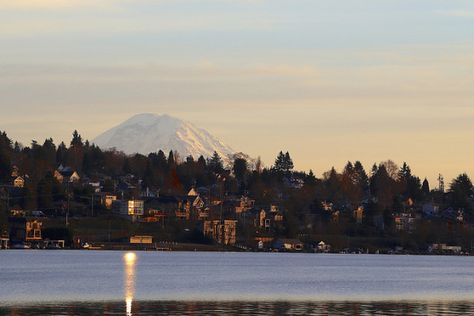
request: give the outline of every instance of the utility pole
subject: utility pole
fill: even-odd
[[[94,217],[94,194],[92,194],[91,199],[91,216]]]
[[[67,196],[67,209],[66,213],[65,222],[66,226],[69,226],[69,220],[70,204],[70,199],[69,180],[67,183],[67,190],[66,188]]]
[[[110,214],[108,214],[108,242],[112,241],[111,240],[111,223]]]
[[[6,190],[7,194],[7,212],[10,212],[10,205],[9,207],[10,203],[10,191],[8,190]]]
[[[443,193],[445,192],[445,189],[444,178],[440,173],[438,178],[439,186],[439,191]]]

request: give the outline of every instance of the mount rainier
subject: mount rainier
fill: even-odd
[[[206,131],[197,127],[190,123],[167,115],[146,114],[136,115],[117,126],[105,132],[97,137],[93,140],[95,144],[103,149],[109,149],[114,148],[128,154],[133,154],[138,153],[146,155],[161,149],[167,154],[171,150],[178,152],[183,159],[191,154],[195,159],[202,155],[206,158],[212,156],[215,150],[225,161],[236,153],[232,148],[223,143]]]

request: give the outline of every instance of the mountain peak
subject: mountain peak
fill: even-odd
[[[190,155],[196,158],[200,156],[209,157],[216,151],[221,157],[225,159],[235,153],[233,149],[223,143],[206,131],[197,127],[190,123],[166,114],[141,113],[134,116],[115,127],[105,132],[94,139],[93,142],[100,147],[104,149],[115,148],[129,154],[139,153],[144,155],[161,150],[167,153],[172,150],[178,152],[183,158]]]

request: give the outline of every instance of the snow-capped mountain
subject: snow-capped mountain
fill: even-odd
[[[190,123],[167,115],[159,115],[146,113],[134,116],[126,121],[98,136],[92,141],[98,146],[103,149],[107,149],[114,148],[128,154],[140,153],[145,155],[162,150],[167,154],[172,150],[178,152],[182,159],[190,155],[196,159],[201,155],[207,158],[213,155],[215,151],[225,160],[236,152],[233,149],[223,143],[206,131],[197,127]]]

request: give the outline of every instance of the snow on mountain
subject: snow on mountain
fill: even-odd
[[[134,116],[126,121],[98,136],[92,141],[98,146],[103,149],[107,149],[114,148],[128,154],[133,154],[138,153],[146,155],[161,149],[167,154],[172,150],[178,152],[182,159],[190,155],[197,159],[200,155],[207,157],[212,156],[215,151],[225,160],[234,155],[235,151],[204,130],[199,128],[188,122],[166,115],[158,115],[145,113]]]

